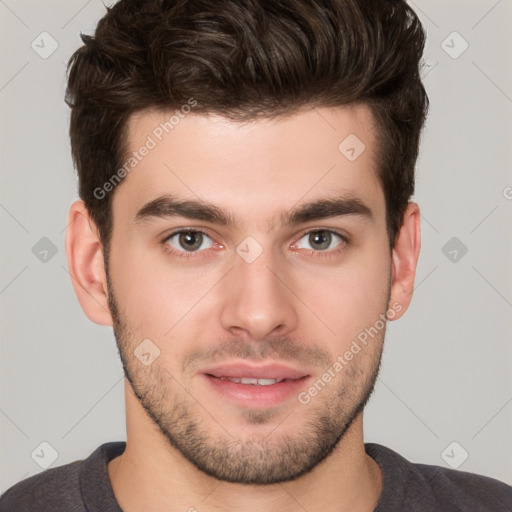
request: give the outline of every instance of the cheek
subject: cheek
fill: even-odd
[[[213,268],[209,270],[184,263],[172,263],[163,250],[153,250],[150,258],[148,249],[132,247],[124,253],[130,256],[112,255],[111,273],[113,286],[121,313],[134,332],[139,336],[157,340],[168,340],[173,334],[174,326],[181,326],[190,322],[207,301],[202,300],[221,278],[223,269]],[[118,246],[123,246],[123,242],[118,242]],[[123,247],[130,247],[128,243]]]
[[[319,269],[314,272],[306,273],[297,276],[296,282],[300,291],[299,295],[317,315],[322,322],[329,327],[329,331],[322,326],[322,332],[333,331],[332,338],[338,350],[352,341],[364,329],[373,325],[386,310],[389,287],[390,257],[384,250],[378,251],[355,252],[352,257],[342,264],[330,268]],[[377,258],[376,254],[382,255]],[[307,325],[302,326],[307,329]]]
[[[123,252],[112,252],[111,259],[111,275],[112,283],[122,317],[138,335],[149,337],[148,329],[153,326],[152,335],[161,334],[164,325],[159,325],[159,319],[167,325],[172,319],[166,317],[164,304],[176,296],[175,290],[172,289],[170,280],[162,270],[157,261],[148,261],[148,253],[124,240],[118,240],[117,247],[123,247]]]

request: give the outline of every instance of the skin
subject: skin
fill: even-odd
[[[386,231],[384,194],[377,176],[373,116],[367,107],[360,105],[351,107],[303,109],[291,116],[240,123],[217,116],[189,114],[143,159],[113,192],[113,234],[107,269],[99,233],[80,200],[70,207],[66,247],[74,288],[85,314],[95,323],[113,327],[125,369],[127,444],[125,452],[107,465],[115,496],[125,512],[171,510],[227,511],[374,510],[383,486],[380,468],[364,451],[362,408],[372,390],[379,366],[385,328],[381,330],[305,405],[294,396],[272,407],[242,407],[210,389],[200,371],[211,364],[225,361],[284,362],[310,375],[301,391],[307,391],[366,328],[376,325],[380,315],[393,308],[393,320],[403,315],[410,303],[420,246],[419,209],[415,203],[409,204],[392,252]],[[183,217],[154,218],[138,223],[133,220],[140,207],[163,194],[212,203],[237,219],[233,226]],[[356,197],[371,209],[371,215],[342,215],[289,226],[278,221],[280,215],[307,202],[342,196]],[[125,147],[134,152],[168,115],[147,110],[130,118]],[[189,260],[178,256],[178,251],[189,255],[176,238],[164,240],[179,227],[204,231],[208,236]],[[349,134],[356,134],[367,148],[355,161],[349,161],[337,148]],[[134,350],[146,338],[159,348],[159,356],[147,367],[134,356]],[[334,236],[326,250],[313,245],[307,231],[335,230],[347,238],[348,244]],[[263,252],[249,264],[235,250],[249,236],[257,241]]]

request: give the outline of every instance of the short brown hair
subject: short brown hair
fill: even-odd
[[[402,222],[404,211],[414,190],[414,169],[418,153],[420,135],[428,107],[428,100],[419,73],[425,38],[420,21],[404,0],[119,0],[100,21],[93,36],[81,35],[83,44],[69,60],[66,101],[71,108],[70,135],[73,159],[79,175],[79,193],[99,231],[104,248],[108,251],[112,230],[112,192],[99,200],[94,191],[108,181],[122,164],[126,124],[133,113],[150,108],[167,111],[179,108],[194,97],[196,113],[215,113],[239,121],[291,113],[303,106],[339,106],[362,102],[370,106],[378,127],[378,168],[386,202],[387,229],[391,248]]]

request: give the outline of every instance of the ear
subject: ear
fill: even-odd
[[[395,304],[394,310],[396,314],[389,320],[395,320],[401,317],[407,309],[411,301],[414,288],[414,282],[416,269],[421,245],[420,222],[420,212],[417,204],[410,202],[406,209],[401,227],[398,233],[392,253],[392,278],[389,307]]]
[[[84,202],[80,200],[73,203],[69,211],[65,245],[69,270],[75,292],[83,311],[90,320],[101,325],[112,326],[112,319],[108,305],[108,291],[103,256],[103,248],[96,225],[90,217]]]

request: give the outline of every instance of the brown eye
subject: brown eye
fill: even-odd
[[[336,248],[341,245],[344,241],[343,237],[335,232],[330,230],[316,230],[305,234],[295,245],[298,248],[312,250],[320,252],[325,252]]]
[[[201,233],[197,232],[181,232],[178,238],[180,246],[186,250],[193,251],[197,249],[201,246],[203,238]]]
[[[181,252],[185,251],[190,252],[195,252],[201,249],[207,249],[213,246],[213,242],[209,236],[202,232],[191,230],[183,230],[185,231],[180,231],[173,234],[167,238],[166,242],[174,249]]]
[[[308,241],[313,248],[317,250],[323,250],[328,249],[330,245],[332,240],[332,236],[331,232],[327,231],[318,231],[316,232],[309,233],[309,237]]]

